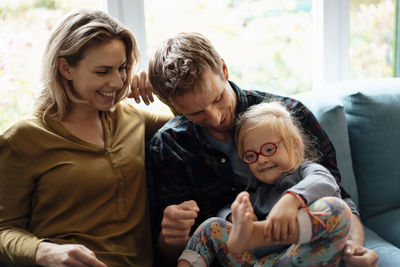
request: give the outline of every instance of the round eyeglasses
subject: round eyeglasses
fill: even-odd
[[[258,159],[259,155],[262,155],[266,157],[269,157],[276,153],[278,147],[277,147],[281,142],[280,140],[278,143],[268,142],[262,145],[261,144],[260,151],[258,152],[251,150],[246,151],[242,154],[242,158],[245,163],[250,164],[255,163]]]

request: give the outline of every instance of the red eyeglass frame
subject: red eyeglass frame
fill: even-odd
[[[259,151],[259,152],[252,150],[248,150],[244,152],[243,152],[242,156],[242,160],[246,163],[248,164],[252,164],[256,162],[258,159],[260,154],[266,157],[269,157],[273,155],[277,152],[278,148],[278,145],[281,144],[282,140],[276,143],[272,142],[268,142],[261,145]],[[262,148],[266,145],[273,145],[273,146],[275,149],[273,153],[267,155],[262,153]],[[255,160],[251,162],[247,162],[244,158],[244,155],[249,152],[253,152],[252,153],[256,154],[256,156]]]

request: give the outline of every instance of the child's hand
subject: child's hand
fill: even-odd
[[[273,241],[277,243],[286,244],[290,238],[288,237],[294,237],[297,221],[296,215],[297,217],[298,210],[302,203],[294,196],[290,194],[284,194],[281,198],[274,206],[271,211],[268,215],[266,219],[266,226],[264,231],[264,235],[267,240]]]

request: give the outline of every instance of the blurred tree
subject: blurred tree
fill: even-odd
[[[32,112],[34,95],[35,91],[40,87],[39,81],[42,52],[46,43],[50,30],[63,14],[72,9],[77,7],[100,8],[101,1],[97,0],[72,0],[68,1],[54,0],[2,0],[0,3],[0,133],[10,126],[12,122]]]
[[[394,0],[382,0],[378,1],[366,0],[351,0],[350,21],[350,75],[351,79],[381,78],[392,76],[393,68],[393,60],[394,12]]]
[[[42,8],[53,9],[53,10],[58,8],[57,4],[55,0],[37,0],[32,4],[33,8]]]

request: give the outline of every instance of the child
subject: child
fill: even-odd
[[[340,190],[334,178],[325,167],[308,160],[310,150],[306,139],[288,111],[280,103],[270,102],[253,106],[238,118],[236,133],[237,150],[243,161],[248,164],[250,170],[260,183],[255,193],[241,192],[232,204],[232,223],[219,218],[210,218],[201,224],[190,239],[186,248],[179,259],[178,266],[209,266],[215,256],[222,265],[237,266],[311,266],[338,266],[350,228],[351,210],[340,198]]]

